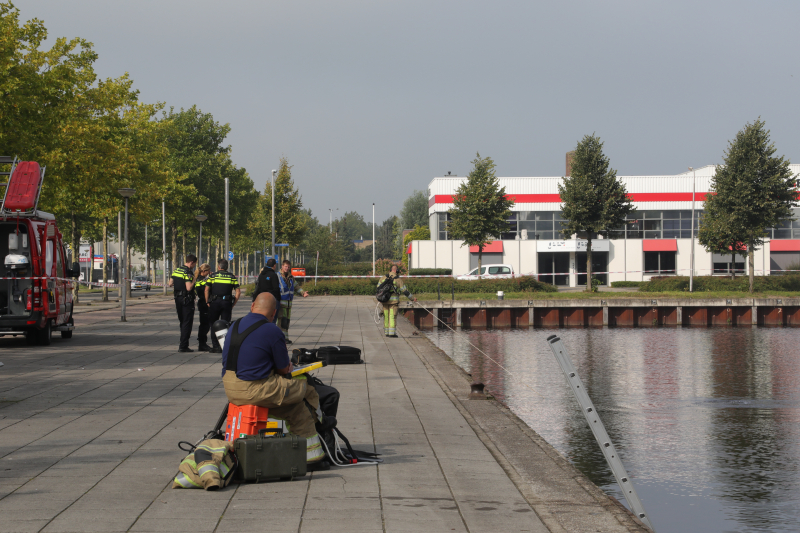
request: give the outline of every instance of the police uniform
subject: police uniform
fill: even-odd
[[[180,336],[179,349],[188,349],[192,328],[195,309],[195,292],[192,290],[186,291],[186,283],[194,280],[193,274],[190,268],[185,266],[179,266],[172,272],[171,276],[173,283],[175,304],[180,324],[181,335]]]
[[[200,322],[198,330],[198,338],[199,350],[206,350],[209,348],[207,343],[210,326],[209,315],[209,307],[205,297],[205,287],[209,278],[209,275],[198,278],[195,284],[195,290],[197,297],[197,306],[199,314]]]
[[[239,286],[237,277],[227,271],[218,271],[211,274],[206,281],[206,285],[210,287],[210,294],[208,303],[209,307],[209,323],[212,324],[221,318],[226,321],[231,322],[233,302],[233,293]],[[219,347],[216,337],[212,335],[212,343],[215,351],[221,351],[221,347]]]

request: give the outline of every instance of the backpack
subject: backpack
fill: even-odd
[[[390,300],[391,296],[394,292],[394,278],[388,277],[377,287],[375,296],[378,302],[385,303]]]

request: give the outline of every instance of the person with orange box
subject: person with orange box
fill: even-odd
[[[233,324],[225,338],[222,356],[223,372],[223,383],[228,401],[236,406],[256,406],[269,408],[269,415],[285,420],[290,433],[306,438],[307,444],[307,462],[312,463],[321,462],[325,455],[315,425],[319,420],[319,396],[303,377],[292,379],[293,366],[289,358],[284,336],[279,327],[270,321],[276,313],[277,303],[271,293],[261,293],[252,303],[250,313]]]

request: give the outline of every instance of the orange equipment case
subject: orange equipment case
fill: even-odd
[[[225,435],[225,440],[232,442],[241,437],[248,435],[258,435],[259,430],[267,428],[279,428],[283,427],[281,421],[268,418],[268,408],[251,405],[246,405],[238,406],[229,402]]]
[[[305,277],[306,273],[305,268],[292,268],[291,271],[292,276],[297,277]]]

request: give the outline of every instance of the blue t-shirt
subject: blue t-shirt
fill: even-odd
[[[245,339],[240,348],[239,352],[236,375],[242,381],[253,381],[268,378],[271,371],[288,367],[290,360],[285,342],[285,336],[276,324],[267,322],[254,331]],[[243,332],[257,322],[265,320],[264,314],[250,313],[241,319],[237,328],[239,333]],[[224,377],[228,353],[233,336],[233,332],[229,331],[225,340],[222,356],[222,375]]]

